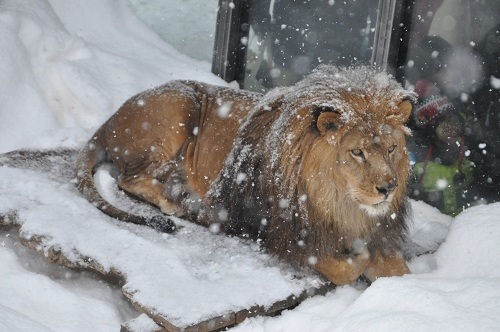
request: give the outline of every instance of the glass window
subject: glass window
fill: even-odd
[[[129,0],[138,17],[142,21],[159,35],[163,39],[179,51],[195,59],[211,62],[212,60],[216,22],[218,6],[218,0]]]
[[[415,107],[411,124],[414,134],[409,148],[415,163],[415,177],[411,192],[415,198],[422,199],[450,214],[456,214],[469,205],[500,200],[500,65],[500,0],[416,0],[414,4],[407,58],[404,69],[406,85],[414,88],[418,95],[418,101]]]
[[[378,1],[368,0],[353,0],[349,1],[331,0],[250,0],[249,20],[250,26],[248,39],[242,41],[247,44],[245,83],[245,89],[264,91],[272,87],[294,83],[321,63],[330,63],[342,66],[370,62],[373,47],[374,29],[377,13]]]

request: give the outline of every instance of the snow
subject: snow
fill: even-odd
[[[1,3],[0,36],[2,43],[0,69],[4,78],[0,84],[0,129],[2,136],[1,152],[23,147],[52,147],[56,145],[77,146],[84,142],[98,125],[104,121],[129,97],[141,91],[161,84],[171,79],[192,78],[211,83],[223,84],[223,82],[209,72],[210,64],[190,59],[176,51],[137,19],[126,1],[109,1],[91,0],[87,1],[45,0],[38,1],[22,0],[6,0]]]
[[[291,294],[299,295],[304,290],[320,282],[316,277],[297,279],[295,271],[271,263],[268,256],[260,253],[257,244],[244,244],[241,240],[220,235],[216,236],[200,226],[178,220],[177,224],[183,226],[175,235],[161,234],[144,227],[122,223],[105,216],[82,197],[70,181],[49,179],[41,172],[2,167],[0,171],[0,213],[16,210],[22,238],[29,239],[33,237],[42,238],[39,250],[46,253],[54,247],[61,251],[73,264],[80,267],[95,266],[107,273],[113,272],[124,276],[126,282],[123,288],[132,300],[163,315],[170,322],[178,326],[186,326],[233,311],[243,310],[259,304],[269,306]]]
[[[500,274],[500,253],[497,247],[500,236],[500,203],[495,203],[484,206],[477,206],[469,208],[454,219],[452,227],[444,243],[436,254],[438,269],[436,273],[441,276],[452,276],[456,278],[496,278],[499,282]]]
[[[179,78],[194,79],[216,84],[225,84],[209,72],[210,63],[190,59],[167,44],[134,15],[128,3],[123,0],[3,0],[0,5],[0,74],[0,152],[21,148],[78,147],[129,97],[145,89]],[[28,238],[33,234],[45,235],[41,249],[54,245],[74,261],[83,264],[93,257],[106,272],[118,267],[127,278],[125,288],[135,299],[153,301],[148,303],[171,313],[174,319],[189,321],[223,307],[220,293],[232,293],[233,307],[244,307],[257,298],[271,299],[301,288],[300,281],[291,277],[292,272],[258,251],[257,245],[211,233],[209,230],[185,223],[177,235],[159,234],[148,228],[120,223],[104,216],[78,195],[72,183],[31,170],[0,167],[0,213],[17,209],[22,222],[21,237]],[[409,228],[411,240],[407,254],[420,254],[409,263],[412,274],[401,277],[379,279],[368,288],[362,284],[341,287],[323,296],[315,296],[277,317],[260,317],[248,319],[233,331],[494,331],[500,326],[500,203],[471,207],[453,219],[421,202],[412,201],[414,219]],[[19,240],[5,230],[0,229],[0,331],[116,331],[123,322],[139,315],[128,307],[117,290],[91,277],[55,267],[29,251],[20,249]],[[151,323],[141,315],[134,323],[143,327]],[[179,309],[196,301],[200,302],[187,312]],[[496,89],[498,78],[492,78],[492,84]],[[191,288],[187,284],[197,284],[200,288]]]
[[[496,76],[491,75],[490,78],[490,84],[492,87],[493,88],[499,90],[500,88],[500,79],[495,77]]]
[[[433,256],[437,263],[431,271],[416,273],[414,266],[410,264],[413,274],[397,278],[383,278],[378,280],[365,290],[361,291],[352,286],[345,286],[324,296],[317,296],[304,302],[292,311],[288,311],[275,318],[252,318],[232,330],[237,331],[373,331],[497,331],[499,326],[500,300],[500,255],[497,245],[500,234],[500,202],[489,205],[470,208],[453,220],[451,228],[446,240]],[[424,219],[418,221],[428,226],[446,223],[436,212],[432,217],[428,208],[425,215],[435,219],[429,223]],[[413,202],[413,208],[425,208],[420,202]]]
[[[47,262],[20,245],[19,240],[11,235],[0,234],[0,260],[3,266],[0,270],[0,279],[2,283],[0,290],[0,331],[71,331],[102,331],[117,330],[122,321],[133,317],[134,311],[127,305],[119,292],[111,287],[87,274],[75,273]],[[109,304],[114,302],[120,305],[114,306]],[[94,325],[96,321],[102,323]]]

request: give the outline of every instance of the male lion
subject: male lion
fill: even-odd
[[[117,183],[124,191],[155,205],[168,215],[183,216],[215,230],[259,240],[268,251],[294,264],[311,266],[336,284],[350,283],[363,274],[371,280],[381,276],[403,275],[409,271],[399,251],[404,238],[407,203],[405,194],[409,168],[404,136],[410,133],[404,125],[411,113],[413,94],[403,89],[389,76],[366,67],[344,69],[322,66],[292,87],[278,88],[264,95],[189,81],[175,81],[132,97],[99,129],[81,152],[77,168],[79,188],[91,202],[107,213],[122,220],[147,224],[144,218],[126,213],[112,206],[99,195],[92,178],[97,166],[106,162],[112,163],[118,172]],[[152,225],[161,228],[161,219],[155,219]]]

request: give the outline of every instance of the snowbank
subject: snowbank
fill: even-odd
[[[299,307],[276,318],[256,318],[248,320],[233,331],[379,331],[383,332],[394,331],[495,331],[500,325],[500,252],[497,248],[500,237],[500,203],[485,206],[474,207],[462,213],[453,220],[448,237],[432,258],[437,260],[436,269],[426,273],[408,275],[397,278],[382,278],[373,283],[369,288],[362,292],[350,286],[343,287],[325,296],[318,296],[302,303]],[[416,220],[415,223],[427,225],[423,227],[430,230],[437,221],[428,223],[429,219]],[[413,207],[418,217],[421,203],[414,201]],[[434,214],[434,219],[440,220],[439,214]],[[428,211],[422,215],[429,216]]]
[[[10,240],[0,236],[0,260],[2,264],[0,271],[0,331],[105,331],[118,330],[120,325],[126,317],[122,316],[118,310],[108,303],[112,300],[117,300],[117,296],[113,295],[109,287],[102,283],[79,280],[79,283],[71,284],[71,277],[67,275],[62,277],[63,283],[52,279],[45,275],[32,270],[32,266],[25,266],[27,253],[23,254],[25,259],[22,263],[12,249],[14,245],[5,243]],[[92,287],[94,294],[78,285],[83,285],[88,288]],[[94,322],[99,322],[98,326]]]
[[[210,64],[189,59],[169,46],[134,16],[127,1],[95,0],[82,1],[52,0],[4,0],[0,5],[0,38],[2,45],[0,49],[0,72],[3,78],[0,84],[0,152],[28,146],[32,147],[75,146],[86,140],[94,129],[105,120],[128,98],[134,94],[173,79],[188,78],[219,84],[225,84],[209,72]]]

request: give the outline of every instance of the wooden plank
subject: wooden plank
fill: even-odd
[[[316,295],[323,295],[332,290],[335,289],[335,285],[331,283],[327,283],[317,288],[313,288],[303,291],[299,296],[291,295],[287,299],[275,302],[274,304],[267,308],[260,306],[256,306],[246,310],[242,310],[236,313],[236,317],[235,324],[238,324],[242,322],[247,318],[249,318],[261,315],[268,316],[272,316],[276,315],[280,313],[284,310],[293,308],[307,298]]]
[[[171,332],[190,331],[212,331],[219,330],[239,324],[247,318],[263,315],[275,315],[283,310],[292,308],[308,297],[318,294],[324,294],[334,287],[330,284],[306,282],[303,287],[310,287],[297,296],[292,295],[266,306],[258,304],[259,298],[254,306],[241,310],[214,313],[214,317],[198,321],[190,321],[185,325],[179,326],[177,322],[184,320],[169,318],[169,312],[161,312],[145,303],[138,303],[134,295],[134,288],[129,295],[123,287],[122,292],[129,301],[143,314],[136,319],[122,324],[122,332],[135,332],[140,324],[147,326],[154,332],[165,331]],[[53,262],[73,269],[93,271],[103,277],[106,281],[120,285],[127,284],[126,271],[117,270],[114,266],[105,268],[97,261],[79,251],[77,247],[71,248],[71,258],[66,256],[64,251],[58,246],[58,242],[37,233],[31,233],[28,239],[20,236],[22,244],[36,251]],[[71,166],[74,161],[74,152],[70,151],[67,156],[63,157],[50,153],[40,153],[42,160],[29,159],[29,152],[16,152],[5,155],[0,155],[0,165],[36,170],[45,172],[51,180],[57,183],[68,183],[72,177]],[[18,232],[25,220],[20,220],[16,210],[6,210],[0,217],[0,226],[11,228]],[[72,192],[68,192],[68,199],[71,199]]]
[[[236,325],[244,321],[245,319],[262,315],[275,315],[286,309],[291,309],[307,298],[316,295],[324,295],[335,287],[332,283],[327,283],[316,288],[311,288],[302,292],[299,296],[291,295],[285,299],[278,301],[267,307],[258,305],[236,312],[228,312],[227,314],[208,319],[189,326],[178,326],[172,323],[163,315],[157,312],[153,308],[149,308],[134,301],[132,295],[122,290],[123,294],[133,305],[137,309],[151,319],[151,323],[154,328],[150,332],[158,332],[162,331],[171,332],[207,332],[219,330]],[[89,260],[86,265],[79,265],[72,262],[59,250],[53,247],[43,250],[41,245],[44,240],[40,237],[33,236],[29,239],[22,239],[22,244],[42,254],[46,259],[63,266],[74,269],[83,269],[95,272],[104,277],[105,280],[118,282],[120,284],[125,283],[115,271],[106,272],[97,262]],[[0,215],[0,225],[18,229],[15,220],[17,213],[12,213],[8,215]],[[122,324],[121,332],[137,332],[133,329],[138,325],[133,320]],[[140,320],[144,320],[143,316]]]
[[[120,332],[166,332],[167,330],[161,326],[155,323],[151,318],[144,314],[142,314],[137,317],[129,321],[123,323],[121,326]]]
[[[230,312],[225,315],[211,318],[193,325],[185,326],[178,326],[172,323],[162,315],[149,308],[140,305],[132,300],[132,295],[124,293],[125,295],[139,311],[143,312],[150,316],[155,322],[169,332],[179,332],[183,331],[190,332],[205,332],[214,331],[233,326],[243,322],[245,319],[261,315],[266,316],[273,316],[279,314],[282,310],[291,309],[307,298],[316,295],[323,295],[335,288],[335,284],[327,283],[315,288],[311,288],[302,292],[299,296],[291,295],[287,298],[276,302],[269,307],[265,307],[257,305],[247,309],[241,310],[237,312]]]

